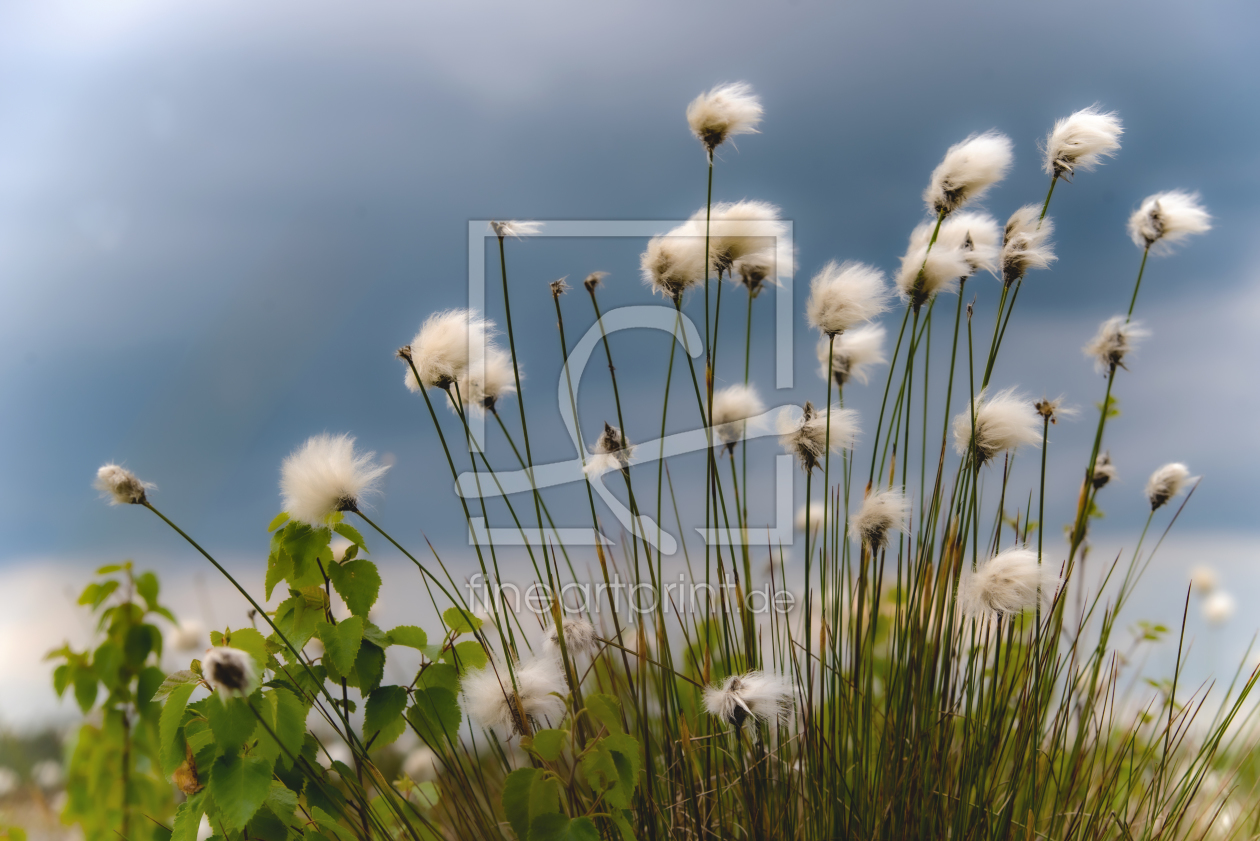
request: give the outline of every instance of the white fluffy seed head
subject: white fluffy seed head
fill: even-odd
[[[982,464],[1004,451],[1013,451],[1022,445],[1040,445],[1042,432],[1042,419],[1034,407],[1034,401],[1016,393],[1013,387],[990,396],[984,391],[975,397],[974,405],[975,441],[975,458]],[[972,409],[965,409],[953,419],[953,434],[956,452],[963,456],[968,452],[972,439]]]
[[[408,348],[404,348],[398,355],[409,358],[403,354],[408,352],[412,365],[408,366],[404,383],[414,392],[433,387],[447,389],[471,372],[479,375],[484,370],[486,349],[494,325],[474,310],[455,309],[432,314],[425,321]],[[422,383],[417,383],[412,364]]]
[[[807,317],[810,324],[826,334],[838,334],[855,325],[873,318],[886,309],[888,294],[883,273],[877,269],[862,263],[850,261],[841,264],[831,261],[812,279],[810,293],[806,306]]]
[[[1181,492],[1184,487],[1193,480],[1186,465],[1179,463],[1170,463],[1161,467],[1152,473],[1146,486],[1145,493],[1153,511],[1161,507]]]
[[[498,400],[516,391],[515,378],[511,355],[487,339],[484,357],[479,365],[465,371],[456,381],[458,393],[465,406],[476,412],[490,411],[495,413]]]
[[[939,294],[956,290],[959,279],[968,277],[975,271],[967,253],[961,248],[948,246],[939,239],[929,248],[932,234],[936,226],[934,221],[921,223],[912,232],[907,250],[903,256],[895,281],[899,296],[917,309]]]
[[[1122,123],[1116,112],[1104,112],[1095,104],[1057,121],[1043,145],[1043,169],[1046,174],[1069,181],[1077,169],[1092,170],[1106,157],[1113,156],[1120,147],[1119,139],[1123,131]]]
[[[1209,595],[1215,591],[1219,584],[1219,576],[1214,568],[1204,565],[1200,565],[1190,569],[1189,576],[1193,589],[1205,595]]]
[[[696,97],[686,108],[686,117],[692,133],[701,141],[709,155],[730,136],[757,132],[757,127],[762,117],[763,110],[758,98],[747,83],[737,82],[720,85]]]
[[[283,461],[280,485],[284,509],[293,519],[316,528],[324,527],[335,512],[356,511],[365,495],[375,492],[388,467],[374,463],[375,452],[356,454],[354,450],[355,439],[347,434],[335,435],[325,433],[310,438]]]
[[[142,504],[146,502],[146,490],[155,489],[155,485],[140,480],[130,471],[116,464],[108,463],[98,469],[94,485],[108,500],[110,505],[129,504]]]
[[[666,234],[652,238],[640,259],[642,275],[645,282],[653,291],[674,302],[680,302],[684,292],[689,288],[703,283],[705,268],[704,231],[702,222],[698,230],[694,221],[689,220]]]
[[[614,469],[628,471],[633,452],[633,448],[624,435],[620,428],[605,422],[603,430],[591,448],[592,458],[588,460],[584,471],[591,476],[598,476]]]
[[[993,217],[986,213],[975,211],[963,211],[948,216],[941,224],[936,247],[962,252],[971,268],[971,274],[980,271],[995,272],[1002,238],[1001,228]]]
[[[773,255],[774,270],[780,275],[789,275],[792,270],[792,253],[789,245],[787,225],[781,221],[779,208],[767,202],[745,200],[732,203],[721,202],[712,205],[711,209],[701,208],[692,215],[693,229],[703,233],[708,212],[710,260],[711,270],[720,274],[730,274],[735,263],[768,251]]]
[[[490,225],[491,229],[499,239],[514,238],[519,239],[523,237],[537,235],[541,230],[544,223],[536,221],[507,220],[509,221],[492,221]]]
[[[460,686],[468,716],[481,726],[488,728],[497,727],[516,733],[526,733],[526,722],[541,724],[558,724],[564,714],[566,686],[562,669],[554,658],[544,657],[517,664],[515,671],[515,691],[509,669],[502,663],[491,663],[482,669],[466,673]]]
[[[820,375],[825,379],[830,375],[841,388],[851,379],[863,384],[868,383],[869,367],[887,362],[883,352],[886,335],[885,328],[879,324],[868,324],[841,333],[834,338],[834,347],[826,336],[818,344],[816,353],[821,366]]]
[[[1125,367],[1124,362],[1126,356],[1135,349],[1137,340],[1150,334],[1137,322],[1129,321],[1123,316],[1115,316],[1104,321],[1095,335],[1083,348],[1084,355],[1094,358],[1096,370],[1104,374],[1110,371],[1112,367]]]
[[[1003,283],[1008,286],[1024,276],[1030,269],[1044,269],[1057,259],[1050,239],[1053,233],[1053,221],[1048,217],[1041,219],[1038,205],[1030,204],[1018,208],[1011,216],[1006,224],[1000,258]]]
[[[1204,617],[1211,625],[1218,625],[1225,623],[1234,615],[1236,608],[1236,602],[1233,596],[1222,590],[1218,590],[1210,595],[1204,600],[1202,609]]]
[[[748,419],[760,415],[765,411],[765,407],[754,389],[750,385],[736,384],[717,391],[713,394],[712,412],[713,430],[718,440],[733,452],[736,444],[744,438]]]
[[[776,252],[770,248],[743,257],[732,264],[729,277],[734,282],[745,287],[751,297],[756,298],[766,285],[778,285]]]
[[[900,487],[872,494],[865,499],[858,512],[850,520],[851,531],[866,545],[877,551],[887,546],[889,532],[904,530],[909,516],[910,504],[904,492]]]
[[[1155,194],[1146,198],[1129,219],[1128,231],[1132,240],[1138,247],[1149,249],[1158,254],[1167,254],[1179,242],[1192,235],[1208,231],[1211,227],[1211,217],[1201,205],[1198,194],[1175,190]]]
[[[743,674],[729,676],[719,685],[711,685],[705,688],[704,699],[706,711],[738,729],[751,719],[763,722],[785,721],[791,716],[794,694],[792,684],[786,677],[761,671],[754,671]]]
[[[581,617],[563,619],[564,644],[571,659],[586,655],[593,655],[598,650],[599,642],[597,631],[590,621]],[[554,624],[549,630],[544,640],[543,647],[547,653],[557,658],[561,657],[562,652],[558,635]]]
[[[1012,163],[1012,145],[1010,139],[997,131],[991,130],[986,132],[972,135],[949,148],[941,162],[933,172],[923,198],[932,214],[952,213],[970,201],[978,199],[994,184],[1004,178]]]
[[[983,623],[1005,616],[1017,615],[1037,605],[1039,594],[1043,608],[1052,603],[1060,585],[1057,569],[1049,564],[1037,564],[1037,552],[1022,548],[1013,548],[1000,553],[981,564],[976,571],[965,571],[960,581],[957,598],[959,607],[964,616]]]
[[[826,408],[819,410],[807,401],[799,418],[795,418],[792,410],[786,406],[778,415],[777,424],[781,444],[787,453],[796,455],[803,469],[808,473],[820,464],[829,444],[831,451],[836,453],[852,447],[859,431],[857,411],[832,404],[830,412],[830,425]]]
[[[1116,467],[1110,456],[1109,452],[1106,451],[1099,455],[1095,462],[1094,470],[1092,476],[1092,483],[1095,490],[1101,489],[1116,477]]]
[[[216,690],[231,695],[248,695],[257,687],[258,679],[257,666],[253,657],[245,651],[225,646],[217,646],[210,649],[202,661],[202,674]]]

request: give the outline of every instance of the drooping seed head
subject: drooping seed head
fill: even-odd
[[[144,504],[147,500],[145,491],[155,489],[155,485],[140,480],[130,471],[116,464],[108,463],[99,468],[94,485],[108,500],[110,505],[129,504]]]
[[[1170,463],[1161,467],[1152,473],[1146,486],[1145,493],[1153,511],[1163,506],[1183,490],[1186,485],[1194,480],[1190,475],[1189,469],[1183,463]]]
[[[729,676],[719,685],[706,687],[704,697],[706,712],[737,728],[741,728],[749,719],[765,722],[785,721],[791,716],[794,692],[790,681],[785,677],[760,671],[754,671],[743,674]]]
[[[1120,147],[1119,137],[1123,132],[1123,126],[1116,112],[1104,112],[1095,104],[1057,121],[1043,145],[1043,169],[1046,174],[1069,181],[1077,169],[1090,170],[1096,167],[1104,157],[1112,157]]]
[[[762,117],[763,110],[758,98],[747,83],[738,82],[720,85],[694,99],[687,107],[686,117],[692,132],[702,143],[711,159],[715,149],[731,136],[757,132],[757,127]]]
[[[887,362],[883,352],[886,335],[885,329],[881,324],[873,323],[848,330],[834,337],[834,347],[826,336],[817,345],[816,353],[821,366],[820,374],[825,380],[828,376],[828,364],[830,359],[830,375],[842,389],[851,379],[863,384],[868,382],[869,368]]]
[[[923,198],[928,208],[935,215],[942,213],[948,214],[983,196],[992,185],[1004,178],[1012,163],[1012,145],[1010,139],[997,131],[991,130],[986,132],[972,135],[949,148],[941,162],[933,172]]]

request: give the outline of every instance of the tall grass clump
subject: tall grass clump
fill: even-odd
[[[99,484],[111,501],[151,510],[237,587],[264,627],[223,631],[210,653],[165,681],[156,755],[183,792],[170,837],[193,841],[203,819],[223,839],[612,839],[1201,838],[1207,831],[1251,837],[1259,819],[1242,755],[1251,743],[1253,673],[1241,668],[1223,695],[1184,684],[1185,630],[1143,625],[1143,637],[1177,644],[1176,668],[1165,681],[1139,682],[1118,625],[1144,570],[1198,482],[1176,461],[1150,477],[1147,527],[1134,548],[1082,574],[1101,504],[1143,505],[1116,495],[1107,443],[1127,378],[1146,376],[1131,354],[1146,332],[1133,317],[1148,259],[1210,226],[1196,196],[1178,190],[1150,196],[1134,212],[1128,231],[1141,252],[1132,283],[1099,290],[1119,309],[1084,350],[1105,378],[1089,451],[1060,450],[1049,432],[1071,410],[997,368],[1022,288],[1056,260],[1050,206],[1054,192],[1119,150],[1120,119],[1093,106],[1056,123],[1041,150],[1049,185],[1000,223],[976,205],[1014,166],[1013,142],[996,130],[976,133],[948,149],[923,192],[925,215],[894,272],[824,254],[805,307],[823,374],[805,404],[766,409],[767,386],[751,380],[752,312],[760,292],[792,274],[795,258],[776,207],[759,201],[714,201],[719,146],[760,126],[762,106],[748,85],[733,83],[697,97],[685,115],[705,154],[705,206],[647,244],[640,266],[672,329],[656,428],[629,428],[617,376],[638,361],[614,356],[598,296],[606,275],[589,274],[576,297],[565,280],[542,284],[509,275],[510,256],[540,224],[494,222],[506,348],[485,314],[461,309],[431,314],[398,356],[428,439],[442,450],[471,539],[472,559],[494,598],[480,604],[434,546],[406,547],[366,512],[386,468],[348,436],[321,435],[299,446],[281,467],[284,512],[272,520],[264,593],[250,593],[151,500],[152,487],[117,465],[102,468]],[[585,483],[587,504],[563,518],[593,535],[580,545],[558,541],[558,511],[533,456],[547,427],[529,424],[517,335],[541,326],[512,322],[512,302],[550,294],[562,360],[575,350],[573,324],[599,326],[594,348],[607,362],[613,402],[578,419],[575,377],[565,361],[561,383],[578,449],[570,479]],[[749,489],[770,479],[748,469],[748,440],[772,426],[805,475],[804,562],[784,563],[792,548],[759,535]],[[385,582],[368,552],[400,552],[414,567],[442,624],[377,627],[372,610]],[[671,475],[665,462],[670,401],[702,442],[706,468]],[[1045,539],[1048,476],[1081,477],[1065,545]],[[673,516],[694,594],[685,610],[667,585],[665,520]],[[617,581],[658,594],[651,609],[632,616],[613,596]],[[704,545],[683,532],[678,501],[704,500]],[[725,286],[744,296],[743,345],[722,318]],[[574,607],[559,595],[593,569],[601,600]],[[382,751],[406,740],[421,745],[399,774],[386,769]],[[386,658],[419,661],[412,680],[384,684]],[[507,583],[539,585],[533,615],[508,598]],[[863,418],[845,402],[853,388],[871,388],[877,409]],[[595,496],[629,515],[616,545]],[[507,556],[527,558],[533,582],[504,581]],[[769,582],[782,609],[754,610],[751,591]],[[1015,486],[1015,459],[1039,465],[1030,487]],[[481,441],[469,419],[474,414],[495,420]],[[992,324],[975,317],[978,299],[994,302]]]

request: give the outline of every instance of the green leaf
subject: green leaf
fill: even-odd
[[[613,696],[598,693],[585,696],[585,706],[588,711],[597,721],[605,726],[610,733],[621,733],[625,730],[622,725],[619,702]]]
[[[276,545],[268,556],[268,564],[265,579],[265,589],[266,599],[270,600],[275,586],[281,582],[294,578],[294,571],[292,558],[284,549],[282,545]]]
[[[446,610],[442,615],[443,622],[454,634],[469,633],[478,629],[483,625],[483,620],[476,617],[470,612],[458,607],[453,607]]]
[[[321,563],[325,570],[332,561],[332,554],[328,544],[332,533],[326,528],[315,530],[304,524],[290,522],[281,533],[281,546],[292,557],[294,574],[291,582],[294,586],[299,587],[322,582],[323,578],[320,568]]]
[[[200,825],[201,818],[204,813],[204,792],[199,792],[188,799],[177,808],[174,818],[170,841],[196,841]]]
[[[228,829],[242,829],[262,805],[270,792],[272,769],[271,764],[261,758],[228,754],[215,760],[210,776],[209,788],[222,820]]]
[[[384,676],[385,652],[377,646],[365,639],[362,644],[357,656],[352,674],[353,684],[358,687],[364,696],[379,687]]]
[[[91,667],[81,666],[75,670],[73,679],[75,698],[83,713],[89,712],[93,708],[98,691],[98,680],[95,672]]]
[[[216,741],[221,753],[235,753],[252,736],[258,724],[257,716],[249,704],[251,699],[235,697],[225,697],[216,692],[207,702],[205,711]]]
[[[254,731],[258,741],[257,754],[278,762],[281,767],[289,767],[302,747],[305,734],[305,723],[308,709],[293,692],[283,686],[270,686],[261,693],[261,702],[258,707],[271,732],[264,727]]]
[[[406,730],[406,720],[402,717],[408,701],[408,694],[406,688],[401,686],[382,686],[372,691],[366,702],[363,732],[365,743],[371,740],[371,749],[379,749],[394,742]]]
[[[338,523],[332,528],[335,532],[350,541],[366,554],[368,550],[364,539],[358,530],[348,524],[342,523]]]
[[[268,533],[273,532],[289,521],[290,515],[286,512],[281,512],[274,517],[267,527]]]
[[[534,782],[541,772],[537,769],[527,767],[512,771],[504,780],[502,799],[505,814],[517,837],[521,841],[528,839],[530,793]]]
[[[549,813],[540,816],[530,821],[529,841],[599,841],[600,836],[595,825],[589,818],[583,817],[571,819],[562,814]]]
[[[164,775],[169,776],[185,759],[184,741],[181,731],[181,724],[189,698],[196,685],[190,682],[174,685],[167,693],[167,698],[159,718],[159,733],[161,765]]]
[[[536,731],[533,735],[531,744],[526,744],[521,740],[524,747],[530,748],[546,761],[555,762],[563,749],[569,736],[569,732],[561,729],[545,729]]]
[[[157,690],[164,681],[165,676],[161,669],[154,666],[148,666],[143,668],[137,678],[135,697],[138,706],[143,715],[146,711],[147,706],[153,702]]]
[[[361,559],[330,565],[327,571],[333,586],[354,615],[366,617],[377,598],[382,581],[376,566],[372,562]]]
[[[124,655],[126,664],[134,669],[140,667],[155,648],[155,640],[158,646],[161,640],[160,632],[153,625],[143,624],[129,627],[124,643]]]
[[[279,817],[286,820],[292,818],[298,809],[298,797],[297,793],[289,789],[282,782],[273,781],[266,800],[266,805]]]
[[[449,690],[453,694],[458,695],[460,683],[458,673],[454,666],[443,663],[435,663],[424,667],[417,677],[417,684],[421,687],[440,687]]]
[[[159,581],[156,575],[150,571],[146,571],[135,578],[135,587],[137,594],[143,598],[147,606],[151,609],[156,605],[160,589]]]
[[[608,735],[589,746],[581,762],[582,771],[594,791],[598,793],[602,792],[605,799],[613,807],[622,809],[630,807],[640,766],[639,744],[635,738],[624,733]]]
[[[63,696],[66,689],[70,684],[74,675],[72,667],[69,663],[63,663],[54,669],[53,678],[54,690],[59,698]]]
[[[256,839],[260,841],[285,841],[288,834],[288,826],[268,808],[260,808],[248,823],[245,834],[252,841]]]
[[[167,697],[177,688],[189,684],[195,684],[199,682],[199,676],[190,670],[177,670],[166,676],[153,695],[153,700],[160,700]]]
[[[427,647],[427,633],[417,626],[404,625],[393,628],[387,635],[392,644],[423,650]]]
[[[225,644],[250,654],[256,664],[259,674],[267,667],[269,659],[265,639],[260,632],[252,628],[243,628],[229,631],[225,638]]]
[[[442,660],[458,668],[461,673],[486,667],[487,657],[481,643],[475,640],[469,640],[459,643],[442,653]]]
[[[87,585],[78,600],[79,605],[89,605],[94,610],[119,587],[119,580],[109,580],[104,582],[93,582]]]
[[[408,717],[422,739],[432,747],[445,743],[447,737],[455,738],[462,719],[462,714],[455,694],[446,689],[434,687],[425,689],[419,689],[414,692],[414,702],[408,713]]]
[[[123,565],[119,564],[108,564],[98,568],[95,573],[97,575],[102,575],[109,574],[123,570]]]
[[[325,622],[320,622],[317,627],[317,635],[324,645],[326,657],[339,674],[348,675],[353,668],[362,641],[363,627],[363,618],[356,616],[352,616],[335,625]]]

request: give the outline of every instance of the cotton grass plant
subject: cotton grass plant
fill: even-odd
[[[705,500],[705,529],[752,536],[746,442],[766,407],[750,374],[752,306],[763,288],[793,271],[778,208],[760,201],[713,202],[715,153],[736,136],[758,131],[764,108],[743,83],[719,86],[692,101],[685,114],[708,164],[705,208],[644,247],[642,279],[673,308],[674,334],[661,393],[661,440],[672,394],[705,437],[705,471],[674,476],[660,460],[652,476],[651,430],[627,430],[614,355],[601,332],[614,402],[580,418],[577,435],[593,545],[568,546],[543,537],[555,524],[546,489],[538,487],[510,300],[551,295],[562,359],[573,349],[565,323],[599,323],[603,271],[586,276],[587,309],[566,281],[508,280],[508,253],[540,231],[537,222],[494,222],[507,349],[483,312],[432,313],[397,357],[453,480],[470,471],[481,491],[504,493],[497,471],[525,470],[529,489],[496,508],[459,496],[479,572],[500,597],[475,605],[434,547],[407,549],[364,512],[384,470],[348,436],[321,435],[300,446],[281,468],[283,513],[273,521],[264,604],[238,585],[267,634],[259,648],[238,651],[228,631],[208,655],[168,680],[161,736],[168,758],[209,772],[206,793],[191,793],[176,815],[172,839],[192,841],[203,814],[224,838],[388,839],[871,838],[1197,838],[1228,814],[1224,835],[1250,836],[1260,818],[1255,799],[1232,792],[1232,757],[1251,739],[1253,674],[1241,669],[1222,697],[1182,685],[1184,626],[1170,680],[1140,684],[1115,640],[1120,615],[1155,550],[1144,543],[1107,564],[1098,587],[1081,575],[1103,492],[1116,507],[1144,504],[1116,493],[1106,442],[1117,375],[1145,376],[1130,354],[1142,330],[1132,318],[1147,258],[1210,226],[1195,196],[1173,190],[1142,201],[1128,227],[1143,256],[1133,289],[1099,290],[1129,310],[1104,324],[1086,350],[1107,380],[1089,453],[1062,452],[1048,436],[1066,406],[1027,395],[1042,384],[992,381],[1022,283],[1055,260],[1049,207],[1057,182],[1078,179],[1119,150],[1120,119],[1093,106],[1057,122],[1040,152],[1050,184],[1043,200],[1014,208],[1004,229],[976,204],[1014,167],[1014,144],[997,130],[977,133],[949,148],[923,193],[928,217],[914,229],[891,285],[880,268],[819,254],[804,316],[818,330],[816,398],[780,412],[776,432],[805,475],[804,563],[785,564],[791,546],[682,541],[686,570],[707,589],[688,611],[671,604],[658,528],[682,497]],[[383,582],[360,527],[412,561],[443,624],[379,629],[371,611]],[[516,531],[544,597],[536,617],[518,613],[498,589],[502,546],[472,527],[475,515]],[[612,602],[575,609],[558,596],[581,568],[665,595],[634,618]],[[1150,477],[1147,528],[1169,529],[1197,482],[1176,462]],[[1084,471],[1066,548],[1045,540],[1046,474]],[[635,519],[616,547],[607,544],[591,485],[614,479]],[[151,486],[117,465],[104,466],[97,482],[111,502],[153,507]],[[721,335],[723,280],[747,295],[744,346]],[[425,753],[396,777],[381,771],[381,750],[408,732]],[[801,595],[796,610],[755,612],[746,596],[764,582]],[[383,685],[383,663],[405,648],[421,662],[413,681]],[[944,396],[928,388],[942,333],[950,337]],[[872,418],[845,406],[846,391],[869,386],[880,400]],[[1015,458],[1040,464],[1036,488],[1009,487]],[[992,331],[979,327],[964,296],[997,300]],[[704,344],[693,361],[682,319],[704,316]],[[469,411],[494,417],[496,437],[474,440]],[[336,761],[314,732],[331,732],[346,751]],[[566,363],[562,391],[577,416],[576,385]],[[743,381],[717,388],[718,372],[737,370],[742,355]],[[334,590],[351,615],[333,616]]]

